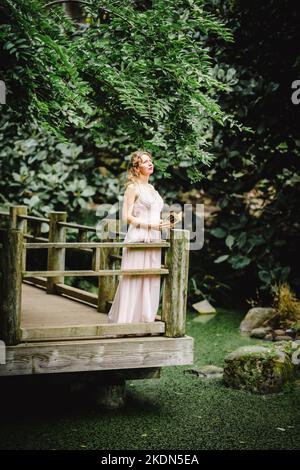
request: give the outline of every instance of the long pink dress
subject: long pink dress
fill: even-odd
[[[127,323],[154,322],[157,312],[159,304],[161,275],[120,275],[120,279],[112,305],[108,314],[108,323]],[[139,184],[140,194],[134,204],[132,215],[144,220],[149,223],[159,223],[160,219],[160,214],[164,205],[164,201],[158,192]],[[122,254],[121,269],[146,268],[161,268],[161,248],[130,248],[124,247]],[[160,231],[152,229],[140,228],[130,224],[123,242],[149,242],[162,240]]]

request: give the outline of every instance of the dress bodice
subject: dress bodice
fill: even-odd
[[[160,219],[160,215],[164,205],[164,201],[158,192],[149,186],[138,185],[139,189],[139,195],[134,203],[132,215],[144,220],[149,223],[159,223]],[[161,239],[161,232],[157,230],[142,228],[138,228],[134,225],[130,224],[124,241],[145,241]]]
[[[163,199],[158,192],[150,187],[146,187],[142,185],[138,185],[139,189],[139,195],[136,200],[134,204],[134,211],[133,215],[137,217],[143,217],[147,218],[150,216],[153,222],[160,219],[160,213],[163,207],[164,203]]]

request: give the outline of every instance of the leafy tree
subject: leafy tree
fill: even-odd
[[[69,20],[60,4],[48,7],[40,0],[2,0],[3,17],[0,26],[0,46],[3,53],[2,77],[7,87],[7,104],[2,115],[1,125],[2,143],[0,152],[3,175],[1,182],[2,201],[27,202],[29,194],[32,209],[40,212],[49,207],[61,208],[69,197],[64,172],[69,171],[69,179],[77,178],[76,168],[69,162],[67,167],[58,164],[55,171],[57,179],[62,183],[47,194],[43,188],[43,198],[38,195],[41,186],[36,182],[42,179],[39,173],[49,173],[48,165],[61,161],[61,148],[54,145],[53,136],[58,145],[77,146],[77,157],[88,162],[85,168],[90,169],[106,164],[107,158],[115,157],[118,162],[123,155],[140,146],[152,151],[157,158],[158,174],[168,177],[176,171],[186,175],[186,181],[197,181],[203,178],[202,167],[209,167],[214,157],[208,148],[212,135],[212,122],[226,123],[237,130],[240,126],[231,116],[223,111],[217,101],[218,95],[228,89],[227,85],[214,77],[211,56],[201,37],[211,35],[224,41],[232,41],[231,33],[214,14],[204,9],[202,0],[192,0],[137,2],[130,0],[109,2],[109,8],[99,7],[99,2],[94,0],[84,2],[85,25],[78,25]],[[94,200],[99,201],[108,198],[102,178],[87,175],[86,186],[95,186]],[[93,196],[89,190],[90,197],[81,199],[80,208]],[[35,172],[36,178],[23,176]],[[13,173],[14,185],[9,184]]]
[[[252,128],[255,133],[244,133],[242,137],[233,134],[228,126],[214,128],[214,144],[210,150],[216,155],[218,163],[209,170],[202,187],[220,209],[215,213],[211,226],[206,232],[206,250],[199,253],[199,262],[194,264],[194,293],[199,296],[198,290],[201,285],[201,292],[219,302],[235,298],[243,300],[256,296],[256,289],[261,302],[268,303],[277,282],[288,281],[299,294],[300,280],[297,258],[299,242],[299,206],[300,186],[299,171],[300,143],[299,138],[300,106],[294,105],[291,99],[293,82],[300,77],[300,56],[295,44],[299,43],[299,9],[290,14],[288,1],[277,2],[241,1],[227,2],[217,0],[207,2],[206,7],[218,12],[225,20],[227,26],[233,31],[235,41],[225,46],[217,40],[207,39],[210,55],[215,59],[215,76],[233,89],[231,93],[222,93],[221,100],[222,108],[231,113],[244,125]]]

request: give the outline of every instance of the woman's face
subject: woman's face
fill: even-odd
[[[152,174],[154,170],[154,166],[151,157],[146,154],[142,155],[142,161],[139,166],[138,169],[139,167],[140,174],[147,176],[148,175]]]

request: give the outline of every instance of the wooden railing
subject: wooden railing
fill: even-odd
[[[0,219],[5,218],[8,223],[6,228],[0,228],[1,258],[0,319],[0,337],[8,344],[17,344],[20,340],[20,327],[22,282],[27,280],[33,283],[44,286],[49,294],[63,294],[96,306],[98,311],[104,313],[108,312],[116,291],[118,275],[133,275],[158,274],[163,276],[161,321],[165,322],[165,336],[174,337],[185,335],[186,310],[189,260],[189,230],[170,229],[170,242],[165,241],[144,243],[128,243],[117,241],[112,241],[112,233],[119,233],[116,226],[116,221],[107,219],[103,225],[106,241],[95,242],[85,241],[87,232],[96,232],[97,228],[67,222],[67,212],[51,212],[48,218],[27,215],[27,206],[12,206],[9,213],[0,213]],[[161,268],[129,269],[116,269],[116,263],[120,263],[121,258],[120,249],[124,247],[145,249],[159,247],[164,249],[163,258],[163,264]],[[66,249],[83,251],[92,253],[91,270],[65,270]],[[63,284],[65,276],[89,276],[98,277],[98,295]],[[29,250],[47,249],[47,270],[31,271],[26,270],[26,260]],[[78,229],[78,242],[66,242],[66,231],[69,227]],[[41,237],[36,224],[49,223],[49,239]],[[33,222],[35,227],[33,235],[26,232],[28,223]]]

